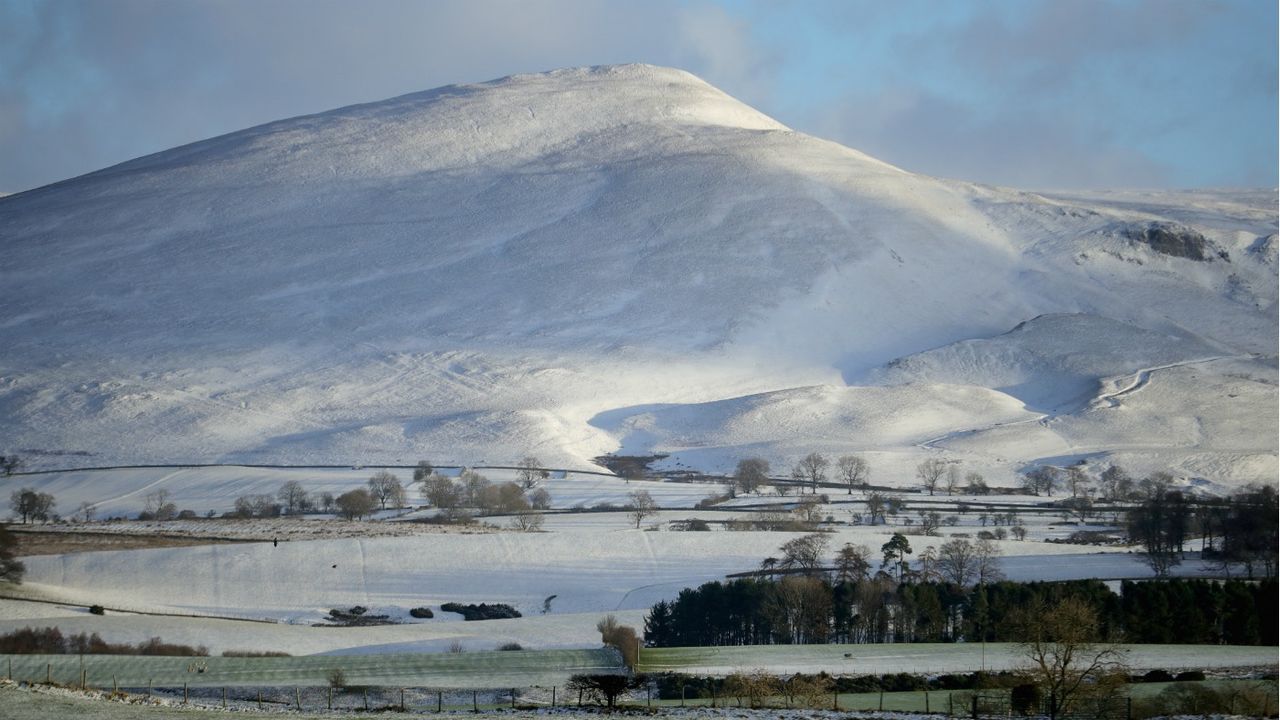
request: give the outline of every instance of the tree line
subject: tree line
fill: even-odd
[[[1263,582],[1182,580],[1125,583],[1119,596],[1098,579],[1060,582],[995,582],[968,587],[948,582],[899,582],[882,573],[874,577],[834,581],[827,576],[791,575],[778,578],[758,577],[708,582],[695,589],[683,589],[675,600],[656,603],[645,618],[645,644],[658,647],[785,644],[955,642],[1027,642],[1025,615],[1027,608],[1050,607],[1069,599],[1084,603],[1097,615],[1101,636],[1133,643],[1169,643],[1269,645],[1277,644],[1277,581]]]

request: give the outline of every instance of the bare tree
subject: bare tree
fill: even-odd
[[[331,492],[325,491],[320,494],[319,499],[320,508],[326,512],[331,512],[335,505],[335,497]]]
[[[946,472],[948,464],[947,461],[937,458],[930,458],[917,465],[916,471],[916,475],[930,495],[934,495],[939,482]]]
[[[458,506],[461,499],[460,491],[454,482],[445,476],[433,473],[422,482],[421,495],[435,508],[443,510],[449,510]]]
[[[1112,465],[1102,473],[1100,478],[1101,494],[1109,501],[1121,501],[1130,499],[1134,491],[1134,481],[1120,466]]]
[[[144,499],[144,515],[150,519],[163,521],[173,519],[178,513],[177,505],[169,501],[170,491],[164,488],[160,488],[146,495]]]
[[[958,461],[949,464],[944,480],[944,484],[946,491],[949,496],[954,494],[959,488],[961,484],[961,476]]]
[[[973,495],[982,495],[986,494],[990,491],[984,478],[979,472],[971,472],[965,475],[966,488],[966,492]]]
[[[656,503],[647,491],[642,490],[630,493],[630,502],[628,514],[630,518],[634,520],[638,529],[642,521],[646,518],[656,514],[658,507]]]
[[[1022,654],[1027,662],[1027,670],[1049,698],[1051,717],[1070,714],[1089,697],[1102,700],[1123,682],[1126,672],[1121,651],[1114,644],[1103,642],[1100,622],[1096,611],[1086,601],[1074,596],[1069,596],[1051,605],[1043,603],[1021,609],[1015,620],[1024,641],[1021,645]]]
[[[486,486],[482,492],[479,503],[479,507],[487,512],[498,514],[509,514],[530,509],[530,505],[520,485],[514,482],[506,482]]]
[[[81,522],[89,523],[93,521],[96,515],[97,509],[95,504],[91,502],[85,501],[80,506],[76,513],[76,518]]]
[[[855,582],[868,579],[871,566],[870,562],[871,552],[865,545],[855,545],[847,543],[836,552],[835,563],[836,577],[838,582]]]
[[[523,457],[518,466],[518,481],[525,490],[532,489],[539,481],[549,477],[549,473],[541,467],[542,463],[537,457],[530,455]]]
[[[1051,497],[1053,490],[1059,483],[1059,470],[1053,466],[1044,465],[1036,467],[1023,476],[1023,487],[1034,496],[1044,492]]]
[[[757,492],[759,488],[768,482],[770,469],[769,461],[756,457],[741,459],[737,464],[734,475],[734,483],[743,494]]]
[[[20,515],[24,525],[30,520],[48,521],[53,508],[57,505],[53,496],[47,493],[40,493],[29,487],[25,487],[11,493],[11,506],[14,512]]]
[[[402,505],[404,498],[403,486],[397,476],[389,471],[383,470],[374,474],[367,482],[370,494],[380,503],[380,507],[385,510],[389,501],[394,508]]]
[[[1081,466],[1072,465],[1065,469],[1063,483],[1066,489],[1070,494],[1072,498],[1083,498],[1088,495],[1089,479]]]
[[[1153,494],[1140,505],[1129,510],[1127,517],[1128,536],[1131,542],[1141,544],[1145,559],[1157,576],[1166,576],[1171,568],[1181,563],[1183,546],[1188,535],[1191,516],[1190,507],[1182,493],[1175,491],[1160,491]]]
[[[824,533],[812,533],[788,541],[781,546],[782,557],[778,564],[781,569],[797,570],[804,574],[813,574],[819,572],[822,567],[821,560],[830,538]]]
[[[1019,541],[1025,540],[1027,534],[1027,530],[1025,526],[1019,524],[1011,526],[1010,531],[1015,539]]]
[[[536,532],[541,530],[545,517],[543,513],[535,511],[531,509],[525,509],[516,513],[513,517],[511,523],[512,527],[523,532]]]
[[[276,496],[284,506],[286,514],[294,514],[301,511],[308,502],[308,493],[299,481],[295,480],[290,480],[283,484]]]
[[[868,520],[871,525],[875,525],[878,518],[881,523],[885,522],[889,496],[885,493],[877,491],[872,491],[867,494]]]
[[[826,480],[826,472],[829,462],[824,456],[815,452],[807,455],[796,464],[792,471],[792,478],[799,482],[808,483],[812,492],[816,495],[818,485]]]
[[[490,483],[484,476],[470,468],[462,470],[458,481],[461,486],[462,502],[469,507],[479,507],[484,490]]]
[[[942,517],[940,513],[936,511],[927,511],[921,510],[918,512],[920,525],[924,534],[928,536],[936,535],[938,530],[942,523]]]
[[[975,572],[977,582],[983,585],[1004,579],[1001,560],[1003,554],[999,547],[992,541],[981,537],[974,546],[974,556],[976,561]]]
[[[23,466],[24,462],[18,455],[0,455],[0,471],[5,476],[11,476]]]
[[[867,485],[869,481],[870,470],[867,461],[859,455],[846,455],[840,457],[837,462],[839,476],[846,486],[848,494],[852,494],[853,489]]]
[[[549,492],[544,488],[535,488],[528,496],[530,505],[533,509],[540,510],[547,510],[551,508],[552,498]]]
[[[968,586],[975,576],[977,571],[977,560],[973,544],[965,539],[954,539],[943,544],[939,551],[939,563],[940,571],[944,579],[962,587]]]

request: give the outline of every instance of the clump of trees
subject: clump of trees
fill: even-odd
[[[117,655],[182,656],[209,656],[207,647],[167,643],[156,637],[137,644],[122,643],[118,644],[104,642],[97,633],[87,635],[83,633],[64,636],[58,627],[31,628],[27,627],[0,636],[0,654],[84,654]]]
[[[955,642],[1026,642],[1030,637],[1025,609],[1054,607],[1069,598],[1087,606],[1095,619],[1089,629],[1100,639],[1119,639],[1135,643],[1169,643],[1275,645],[1277,641],[1277,585],[1274,579],[1260,582],[1187,580],[1123,584],[1120,596],[1097,580],[1022,583],[1001,581],[966,586],[951,582],[916,579],[899,582],[885,572],[870,575],[852,569],[841,576],[807,575],[764,576],[712,582],[682,590],[675,600],[656,603],[645,618],[645,643],[658,646],[694,646],[814,643]]]
[[[475,470],[464,469],[456,480],[434,472],[424,475],[420,481],[420,495],[447,520],[458,522],[469,520],[472,513],[487,515],[512,515],[511,527],[532,532],[541,528],[543,520],[542,511],[550,507],[551,497],[545,488],[534,487],[528,492],[526,486],[531,482],[535,484],[543,476],[534,467],[525,467],[530,472],[518,482],[493,483]],[[536,462],[536,458],[526,458],[526,461]]]
[[[53,516],[53,510],[56,505],[56,500],[51,494],[39,492],[29,487],[24,487],[13,492],[10,497],[11,507],[14,513],[20,516],[23,524],[37,520],[47,523]]]
[[[339,515],[348,520],[358,520],[371,515],[377,506],[377,501],[372,493],[367,488],[356,488],[340,495],[335,500],[335,506]]]

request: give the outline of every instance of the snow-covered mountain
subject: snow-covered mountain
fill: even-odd
[[[608,451],[671,453],[667,465],[727,471],[740,456],[763,455],[782,470],[808,451],[868,453],[880,481],[906,483],[921,457],[946,454],[1000,482],[1030,462],[1123,462],[1137,473],[1159,469],[1218,482],[1277,481],[1277,288],[1275,191],[1031,194],[912,174],[839,145],[794,132],[684,72],[643,65],[566,70],[446,88],[269,124],[181,147],[0,200],[0,328],[0,448],[24,455],[34,468],[149,462],[499,463],[533,453],[549,464],[581,468]]]

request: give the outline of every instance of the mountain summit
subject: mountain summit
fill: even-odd
[[[277,122],[169,150],[1,200],[0,323],[7,335],[0,361],[0,439],[38,463],[56,466],[143,462],[502,462],[534,452],[548,462],[577,468],[610,451],[671,453],[669,463],[722,471],[747,454],[768,456],[781,468],[808,451],[878,453],[885,473],[904,472],[922,457],[946,452],[998,476],[1038,461],[1123,462],[1227,482],[1275,479],[1276,291],[1274,192],[1050,195],[991,188],[912,174],[841,146],[794,132],[681,70],[634,65],[565,70],[444,88]],[[1117,430],[1115,408],[1185,418],[1188,431]],[[1132,373],[1166,405],[1139,411],[1142,393],[1105,394]],[[1229,407],[1204,388],[1246,377]],[[1247,418],[1256,429],[1231,437],[1227,415]]]

